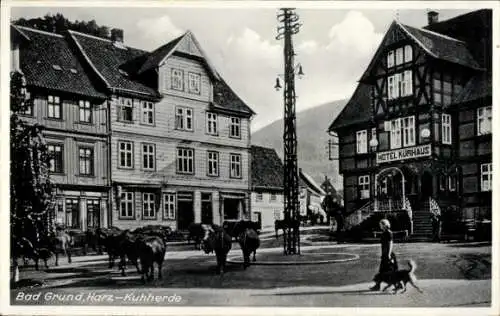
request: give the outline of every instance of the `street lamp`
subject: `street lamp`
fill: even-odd
[[[303,79],[302,78],[304,75],[303,69],[301,64],[299,62],[294,68],[293,72],[296,74],[299,79]],[[282,88],[281,83],[279,78],[282,77],[284,77],[285,76],[281,74],[280,73],[276,79],[276,82],[274,88],[278,91]]]
[[[377,148],[379,143],[378,142],[378,141],[375,135],[373,135],[371,140],[369,141],[369,145],[372,150],[372,151],[376,151]]]

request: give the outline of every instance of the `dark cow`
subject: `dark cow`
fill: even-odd
[[[224,229],[216,225],[205,225],[205,223],[202,227],[204,230],[205,234],[203,238],[202,247],[206,254],[210,253],[215,252],[216,257],[217,261],[217,267],[216,274],[223,274],[224,272],[227,256],[232,246],[232,240],[231,236],[224,231]]]
[[[253,262],[257,261],[256,260],[256,251],[260,246],[260,240],[259,236],[255,230],[250,228],[246,228],[238,237],[238,241],[240,245],[243,254],[244,262],[243,266],[245,270],[250,264],[250,256],[253,251]]]
[[[125,270],[126,270],[127,260],[135,266],[138,273],[141,273],[138,263],[139,256],[138,241],[143,240],[144,236],[140,234],[135,234],[127,230],[123,230],[121,234],[117,236],[118,248],[116,252],[120,257],[119,269],[121,270],[121,274],[124,276],[126,275]]]
[[[188,241],[193,240],[195,244],[195,249],[201,249],[201,241],[204,237],[205,235],[205,231],[203,227],[206,224],[198,223],[191,223],[188,227],[189,234],[188,237]]]
[[[259,222],[255,222],[246,220],[241,220],[239,221],[226,221],[223,223],[223,227],[226,232],[232,237],[237,239],[241,233],[245,231],[247,229],[253,229],[257,233],[260,228]]]
[[[19,238],[19,239],[13,236],[11,240],[11,245],[12,257],[15,262],[15,266],[17,266],[17,260],[22,257],[24,266],[28,264],[29,258],[35,262],[35,269],[39,271],[39,259],[45,260],[44,261],[45,268],[48,268],[47,260],[50,258],[51,254],[49,250],[44,248],[38,250],[34,245],[29,239],[25,237]]]
[[[283,231],[288,228],[288,226],[286,220],[275,220],[275,236],[277,240],[278,238],[278,232],[279,230],[283,230]],[[300,224],[300,220],[295,220],[291,221],[291,227],[295,227],[295,228],[299,229]]]
[[[172,229],[168,226],[158,225],[149,225],[142,227],[138,228],[133,231],[134,234],[138,234],[150,236],[156,236],[162,238],[162,240],[166,243],[172,233]]]
[[[166,245],[160,237],[156,236],[148,236],[141,238],[136,239],[136,245],[140,259],[142,268],[142,280],[145,281],[154,279],[154,263],[156,262],[158,266],[158,279],[162,279],[162,265],[165,257],[166,249]]]
[[[115,258],[121,256],[120,241],[120,236],[123,231],[118,228],[112,227],[110,228],[98,228],[97,231],[99,246],[100,247],[104,246],[108,255],[109,268],[113,268]]]

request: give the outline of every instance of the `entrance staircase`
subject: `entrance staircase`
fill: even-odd
[[[432,225],[430,215],[430,199],[425,199],[420,203],[420,207],[413,210],[413,233],[411,237],[412,240],[429,240],[432,236]]]

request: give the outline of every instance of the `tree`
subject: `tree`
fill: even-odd
[[[36,18],[28,19],[21,18],[12,22],[15,24],[38,29],[41,30],[61,34],[68,30],[72,30],[108,39],[110,38],[109,28],[105,26],[99,26],[95,20],[87,21],[89,22],[76,20],[75,22],[70,21],[58,12],[56,15],[47,14],[42,18]]]
[[[11,256],[13,260],[14,272],[14,280],[18,280],[17,269],[17,260],[20,241],[27,241],[35,246],[39,240],[51,234],[52,223],[51,204],[53,200],[53,185],[49,176],[49,170],[50,156],[42,134],[42,126],[37,124],[31,125],[24,122],[18,114],[28,109],[31,101],[27,96],[24,77],[19,71],[11,73],[10,92],[11,119],[10,138],[11,145],[10,150],[10,190],[11,198],[10,217],[11,239]]]

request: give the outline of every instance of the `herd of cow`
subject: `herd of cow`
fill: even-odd
[[[74,234],[70,231],[62,229],[57,229],[55,235],[38,241],[35,245],[26,238],[17,239],[12,245],[13,256],[17,265],[17,258],[23,258],[26,265],[28,259],[32,259],[38,271],[38,260],[43,260],[46,268],[48,268],[47,261],[54,254],[57,267],[59,253],[64,253],[68,259],[68,263],[71,263],[71,255],[72,249],[75,245],[75,239],[81,239],[85,250],[91,247],[100,255],[105,250],[108,255],[108,268],[113,268],[116,259],[119,258],[118,268],[124,276],[128,262],[134,265],[137,271],[145,282],[154,279],[154,262],[158,268],[158,279],[162,277],[162,265],[165,259],[166,250],[172,231],[169,226],[155,225],[151,225],[131,230],[123,230],[115,227],[95,229],[85,232],[83,238]],[[245,269],[250,265],[250,257],[253,252],[253,261],[256,261],[256,251],[260,245],[259,235],[254,222],[248,221],[240,221],[229,225],[225,223],[221,226],[213,224],[192,223],[188,228],[189,232],[188,241],[193,241],[196,249],[203,250],[206,254],[215,253],[217,261],[217,274],[223,274],[228,253],[232,247],[233,238],[237,239],[242,250],[244,261],[243,265]]]

